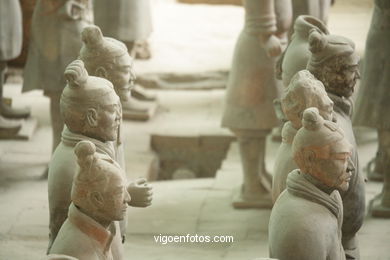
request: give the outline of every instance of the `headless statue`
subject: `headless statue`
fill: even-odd
[[[291,17],[290,1],[273,1],[269,0],[263,1],[249,0],[244,2],[244,7],[246,11],[245,24],[236,44],[232,66],[227,85],[226,102],[221,125],[228,128],[237,136],[242,164],[244,179],[238,195],[233,202],[233,206],[237,208],[259,208],[272,206],[271,192],[271,177],[266,170],[265,163],[266,139],[272,128],[279,124],[274,112],[273,101],[278,95],[278,83],[275,78],[274,67],[274,58],[282,52],[282,42],[286,42],[286,33],[290,25]]]
[[[357,80],[359,76],[358,66],[359,58],[355,50],[355,46],[353,42],[345,37],[334,35],[326,35],[322,34],[317,31],[311,31],[309,38],[310,51],[312,52],[307,68],[315,77],[323,83],[330,99],[334,102],[334,109],[336,120],[345,133],[347,139],[353,146],[352,154],[351,158],[356,170],[350,181],[350,187],[346,192],[341,192],[344,208],[343,241],[343,245],[348,259],[360,259],[356,235],[362,225],[365,211],[365,191],[363,174],[359,169],[359,164],[356,141],[353,131],[351,120],[353,101],[351,97]]]
[[[275,161],[272,188],[272,196],[274,202],[285,189],[287,177],[289,173],[298,167],[293,159],[292,150],[292,143],[297,132],[302,126],[302,117],[304,110],[310,107],[315,107],[319,110],[319,114],[326,120],[332,120],[333,114],[333,102],[328,96],[322,83],[316,79],[314,77],[310,72],[306,70],[300,71],[292,78],[288,87],[283,93],[281,101],[283,111],[289,121],[284,124],[282,132],[282,143],[278,149]]]
[[[67,65],[71,62],[76,59],[81,47],[80,34],[83,28],[92,22],[92,5],[91,0],[37,0],[32,19],[31,34],[27,59],[24,74],[23,91],[29,91],[37,89],[42,89],[44,93],[50,100],[50,113],[53,137],[52,148],[53,152],[61,140],[61,133],[64,127],[64,123],[60,114],[60,97],[66,83],[63,73]]]
[[[7,67],[7,61],[18,57],[21,52],[22,46],[22,16],[19,1],[9,0],[4,0],[0,2],[0,138],[6,138],[11,137],[17,134],[21,127],[21,123],[17,121],[13,121],[8,119],[16,119],[27,118],[30,114],[30,110],[26,108],[15,109],[4,103],[3,99],[3,95],[5,80],[5,75]]]
[[[112,84],[108,80],[101,78],[89,76],[84,67],[84,63],[80,60],[76,60],[69,65],[65,72],[65,76],[69,84],[65,87],[61,97],[61,112],[66,126],[63,131],[61,142],[56,149],[53,155],[49,165],[48,192],[49,196],[50,224],[49,223],[50,235],[49,250],[57,235],[59,229],[67,217],[68,212],[68,208],[71,202],[71,188],[73,177],[76,173],[77,167],[76,158],[73,152],[75,146],[79,141],[88,140],[94,144],[98,153],[104,154],[120,164],[120,159],[117,152],[117,144],[119,129],[121,122],[121,109],[120,100],[115,92]],[[152,196],[152,187],[148,184],[146,184],[144,179],[140,179],[128,185],[127,189],[133,198],[130,205],[137,207],[146,207],[151,204]],[[122,238],[124,239],[126,228],[126,224],[123,220],[121,227]]]
[[[79,169],[73,180],[71,195],[72,202],[69,207],[68,218],[63,224],[50,250],[50,254],[63,254],[81,259],[95,260],[110,259],[120,260],[124,259],[119,226],[117,221],[123,220],[126,216],[127,207],[131,199],[126,187],[125,174],[118,164],[108,155],[97,152],[97,148],[92,141],[81,141],[76,146],[74,150],[77,157],[77,162]],[[114,253],[121,252],[120,255]]]
[[[372,212],[374,216],[385,217],[390,218],[390,134],[390,121],[388,117],[390,96],[389,92],[390,88],[388,83],[390,80],[388,72],[390,67],[389,63],[390,55],[389,45],[387,41],[390,37],[390,2],[383,0],[376,0],[370,28],[367,38],[362,78],[356,104],[356,112],[354,115],[354,124],[360,125],[376,129],[378,133],[378,148],[375,160],[375,167],[373,171],[368,173],[368,177],[373,180],[385,180],[382,192],[374,201],[373,211]]]
[[[322,260],[333,259],[342,260],[346,258],[341,241],[342,234],[341,229],[343,218],[343,206],[339,191],[347,191],[353,170],[347,166],[352,166],[350,159],[352,148],[342,130],[336,123],[323,119],[316,108],[309,108],[304,111],[302,118],[302,128],[297,132],[292,145],[293,157],[299,169],[293,170],[288,176],[286,190],[280,195],[272,210],[269,225],[269,247],[270,257],[276,258],[280,260]]]

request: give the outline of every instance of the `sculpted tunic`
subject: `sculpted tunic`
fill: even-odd
[[[6,61],[15,58],[20,54],[22,46],[22,18],[20,6],[19,1],[11,0],[1,0],[0,3],[0,61]]]
[[[74,150],[75,145],[80,141],[87,140],[95,144],[97,152],[104,154],[114,159],[115,159],[115,150],[112,142],[106,142],[104,143],[98,140],[82,135],[73,133],[66,127],[65,127],[62,134],[62,140],[54,152],[51,160],[49,164],[48,183],[48,193],[50,217],[49,227],[50,231],[50,235],[49,249],[51,244],[56,238],[57,234],[68,215],[68,209],[71,202],[71,189],[73,182],[73,178],[78,169],[77,160]],[[119,237],[121,232],[117,232]]]
[[[344,252],[341,242],[341,227],[343,216],[343,208],[339,192],[335,190],[330,195],[324,192],[307,180],[299,170],[295,170],[288,175],[287,184],[287,188],[278,198],[271,212],[269,227],[269,243],[270,257],[282,260],[342,260],[346,258]]]
[[[138,40],[146,40],[152,32],[152,24],[150,0],[113,0],[107,1],[100,0],[94,2],[94,16],[95,24],[100,27],[104,35],[110,37],[123,41],[132,42]]]
[[[341,192],[344,208],[344,218],[342,230],[343,232],[343,239],[347,239],[353,237],[362,225],[365,211],[365,189],[363,173],[359,169],[359,163],[357,149],[357,145],[354,134],[350,117],[352,113],[353,103],[352,99],[346,99],[330,93],[328,93],[329,98],[334,102],[334,109],[337,124],[343,129],[347,139],[354,148],[351,157],[355,167],[355,172],[352,176],[349,184],[349,188],[347,192]]]
[[[91,0],[38,0],[35,7],[32,20],[31,37],[26,65],[24,71],[24,76],[23,91],[28,91],[36,89],[43,89],[45,94],[56,93],[61,93],[66,84],[63,74],[67,65],[77,58],[82,44],[80,35],[83,28],[92,22],[92,17]]]
[[[281,85],[275,78],[275,59],[267,56],[266,51],[260,44],[259,36],[265,31],[270,24],[261,24],[265,21],[260,12],[264,7],[262,1],[254,0],[246,0],[244,3],[246,13],[244,27],[240,34],[235,47],[232,64],[227,85],[225,107],[222,120],[222,126],[228,128],[254,130],[269,130],[274,127],[278,126],[279,122],[275,114],[274,109],[273,100],[279,96]],[[289,5],[275,4],[275,8],[287,8]],[[274,12],[278,15],[278,9]],[[281,31],[284,30],[277,28]]]
[[[116,238],[117,239],[116,235],[118,222],[112,222],[107,230],[93,219],[83,213],[72,203],[69,208],[69,214],[67,219],[62,226],[54,243],[50,251],[51,254],[62,254],[75,257],[80,260],[114,260],[111,247]]]
[[[375,6],[369,31],[367,38],[366,45],[365,54],[363,62],[363,70],[361,83],[356,103],[356,113],[354,113],[354,124],[364,126],[375,128],[381,130],[390,130],[390,118],[388,114],[390,110],[390,48],[390,1],[384,0],[375,0]]]
[[[285,190],[287,177],[289,173],[298,167],[293,159],[292,154],[292,143],[295,136],[298,130],[293,127],[290,121],[289,121],[284,124],[282,131],[282,142],[278,149],[275,161],[274,172],[272,184],[272,196],[274,203],[279,195]]]

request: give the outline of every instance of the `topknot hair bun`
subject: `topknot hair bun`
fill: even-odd
[[[316,53],[320,52],[324,50],[327,44],[327,40],[326,37],[322,33],[315,29],[312,29],[309,34],[309,48],[312,53]]]
[[[89,141],[81,141],[76,144],[74,151],[78,159],[78,162],[80,166],[81,167],[89,165],[91,165],[93,158],[94,155],[96,151],[96,145]]]
[[[87,83],[86,82],[88,78],[88,73],[84,66],[84,62],[80,60],[76,60],[69,64],[65,70],[64,75],[70,87],[79,87],[85,83]]]
[[[313,107],[309,108],[307,108],[303,113],[302,122],[302,126],[306,129],[311,131],[315,131],[319,129],[323,124],[324,123],[324,119],[319,115],[319,112],[317,108]]]
[[[85,45],[90,46],[94,46],[103,44],[104,39],[101,30],[98,26],[94,25],[91,25],[84,28],[81,34],[82,41],[83,41]]]

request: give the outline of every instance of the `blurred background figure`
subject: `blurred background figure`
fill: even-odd
[[[6,138],[11,137],[17,134],[21,127],[21,121],[13,121],[9,119],[18,119],[25,118],[30,116],[30,110],[26,108],[16,109],[3,102],[3,86],[5,82],[5,73],[7,69],[7,62],[19,56],[22,48],[22,16],[19,1],[11,0],[2,0],[0,3],[0,138]]]
[[[27,60],[24,73],[23,91],[28,91],[36,89],[42,89],[45,96],[50,99],[50,111],[53,134],[52,151],[54,151],[61,139],[61,133],[64,127],[64,123],[60,114],[59,102],[62,91],[66,83],[63,74],[67,65],[77,58],[82,44],[80,36],[82,29],[87,25],[92,23],[93,17],[91,0],[61,0],[57,1],[49,0],[38,0],[35,7],[32,21],[30,41]],[[47,178],[47,169],[43,175]]]
[[[274,111],[273,100],[278,97],[281,83],[276,80],[274,70],[276,57],[282,52],[283,44],[287,42],[287,33],[291,22],[291,4],[290,0],[268,1],[247,0],[243,2],[245,10],[245,25],[237,41],[234,52],[232,65],[228,80],[225,101],[225,107],[222,118],[222,126],[230,129],[236,136],[238,140],[243,174],[243,183],[233,201],[233,206],[237,208],[272,208],[271,189],[272,176],[267,172],[265,163],[266,139],[272,128],[276,127],[279,123]]]
[[[100,27],[104,35],[121,41],[125,43],[131,56],[138,59],[149,59],[151,56],[148,41],[147,41],[152,31],[152,21],[150,0],[110,0],[112,1],[104,0],[94,0],[94,8],[95,24]]]
[[[293,9],[293,20],[294,22],[296,18],[301,15],[310,15],[320,20],[325,24],[327,24],[330,6],[334,4],[335,0],[294,0],[292,1]]]

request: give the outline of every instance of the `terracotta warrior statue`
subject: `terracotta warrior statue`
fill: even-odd
[[[378,149],[375,160],[375,167],[372,172],[368,172],[368,178],[375,180],[385,180],[382,193],[373,202],[372,212],[374,216],[386,217],[390,218],[390,119],[387,117],[390,110],[390,88],[389,84],[390,80],[388,71],[390,67],[389,61],[390,57],[390,51],[388,43],[388,39],[390,39],[390,2],[385,0],[375,0],[375,5],[370,28],[367,38],[362,78],[356,104],[356,112],[354,115],[354,124],[374,128],[378,131]]]
[[[336,123],[323,119],[316,108],[309,108],[304,111],[302,121],[302,128],[297,132],[292,145],[293,158],[299,168],[288,174],[286,190],[280,195],[272,210],[269,225],[269,247],[270,257],[282,260],[321,260],[334,259],[341,260],[346,259],[341,241],[342,237],[341,226],[343,222],[343,204],[339,192],[348,190],[353,169],[349,168],[352,148],[342,130]]]
[[[279,59],[277,65],[277,77],[282,80],[284,86],[287,87],[289,84],[291,79],[297,72],[301,70],[306,69],[311,53],[309,49],[309,35],[311,30],[316,30],[324,34],[330,34],[325,24],[320,20],[312,16],[306,15],[302,15],[297,17],[294,23],[293,29],[293,33],[289,44],[286,49],[282,55]]]
[[[11,137],[17,134],[21,127],[21,123],[16,121],[8,120],[11,119],[27,118],[30,114],[30,110],[25,108],[19,109],[12,108],[3,102],[3,91],[5,80],[5,74],[7,67],[7,61],[18,57],[22,49],[22,16],[19,1],[11,0],[0,1],[0,137],[3,138]]]
[[[322,34],[317,31],[312,31],[309,37],[310,49],[312,55],[309,61],[307,68],[315,77],[323,83],[330,99],[334,102],[334,109],[336,120],[345,133],[347,139],[353,146],[352,154],[351,158],[357,172],[351,177],[350,188],[346,192],[341,192],[344,208],[344,223],[342,228],[343,234],[343,246],[346,252],[347,259],[359,259],[359,252],[356,240],[356,234],[363,222],[365,207],[365,194],[363,173],[359,170],[359,165],[356,140],[353,131],[351,120],[353,102],[351,97],[357,80],[359,76],[358,66],[359,58],[355,51],[355,47],[353,42],[345,37],[334,35],[326,35]]]
[[[118,246],[122,247],[119,227],[117,221],[123,220],[126,216],[127,207],[131,200],[126,185],[125,174],[120,167],[109,155],[97,152],[97,148],[92,141],[81,141],[75,146],[74,151],[77,157],[77,162],[79,169],[77,173],[74,177],[71,193],[71,203],[69,207],[68,218],[63,224],[50,250],[51,254],[63,254],[71,256],[81,260],[124,259],[123,255],[118,256],[112,251],[119,251],[113,247]]]
[[[84,63],[80,60],[76,60],[69,65],[65,72],[65,78],[69,81],[62,94],[60,103],[62,116],[66,125],[62,133],[62,139],[55,151],[49,165],[48,191],[50,216],[50,237],[49,250],[57,234],[59,229],[67,217],[68,212],[68,208],[71,202],[71,188],[73,177],[76,173],[77,167],[76,158],[73,152],[75,146],[79,141],[88,140],[94,144],[97,152],[106,155],[115,161],[119,163],[118,155],[116,150],[119,130],[121,122],[121,106],[119,97],[115,92],[112,84],[107,80],[102,78],[89,76],[84,67]],[[145,183],[145,179],[140,179],[128,185],[127,189],[133,198],[129,205],[139,207],[145,207],[151,204],[152,189],[150,185]],[[121,229],[122,236],[124,237],[126,225],[122,222]]]
[[[289,121],[284,124],[282,132],[282,142],[279,148],[276,156],[274,170],[272,186],[272,196],[274,202],[285,189],[287,177],[289,173],[298,167],[293,159],[292,152],[292,146],[293,140],[297,132],[302,126],[302,117],[304,110],[310,107],[315,107],[319,110],[319,114],[325,119],[331,121],[333,116],[333,102],[328,96],[322,83],[316,79],[314,77],[310,72],[306,70],[300,71],[292,78],[288,87],[283,93],[281,101],[283,111]]]
[[[293,33],[289,43],[286,49],[278,59],[276,65],[276,77],[282,81],[285,88],[288,86],[292,77],[299,71],[306,69],[307,63],[311,55],[308,41],[310,30],[317,30],[322,33],[329,34],[325,24],[320,20],[312,16],[306,15],[300,15],[295,19],[294,26],[290,29]],[[286,123],[288,120],[284,114],[281,105],[281,99],[274,99],[274,107],[277,117],[282,123]],[[280,139],[281,129],[278,132],[273,132],[273,138],[277,140]],[[296,2],[303,4],[301,0]]]
[[[37,89],[42,89],[45,96],[50,99],[50,113],[53,137],[52,148],[53,152],[61,140],[61,133],[64,127],[64,123],[60,114],[60,97],[66,83],[63,73],[67,65],[71,62],[76,59],[81,47],[80,34],[83,28],[92,22],[92,0],[37,0],[32,19],[31,33],[27,60],[24,70],[24,74],[23,91],[29,91]]]
[[[274,112],[273,101],[279,94],[279,88],[274,71],[274,57],[280,54],[282,47],[281,41],[286,42],[286,33],[289,27],[291,18],[291,2],[287,0],[280,0],[276,1],[270,0],[247,0],[243,2],[246,11],[245,24],[236,44],[231,68],[227,85],[226,102],[221,125],[228,128],[237,136],[240,152],[244,177],[242,186],[233,202],[233,206],[239,208],[272,207],[271,190],[271,177],[266,170],[265,163],[266,138],[272,128],[279,124]]]
[[[105,78],[112,82],[117,93],[121,99],[122,109],[133,115],[133,120],[142,117],[149,119],[152,107],[149,102],[141,102],[131,96],[134,86],[134,82],[136,78],[133,68],[133,60],[129,54],[126,45],[115,39],[107,37],[103,37],[101,30],[96,26],[87,26],[82,33],[82,39],[83,45],[81,49],[79,58],[84,61],[87,71],[92,75]]]

